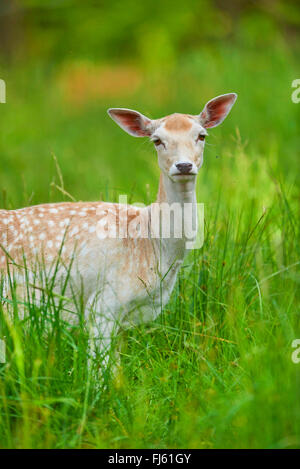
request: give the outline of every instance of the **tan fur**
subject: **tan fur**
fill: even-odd
[[[177,113],[171,115],[166,117],[165,122],[165,129],[169,131],[180,132],[184,132],[190,130],[192,126],[192,122],[191,118],[186,115]]]
[[[127,228],[132,221],[140,215],[140,210],[135,207],[101,202],[69,203],[46,204],[24,208],[17,210],[0,210],[0,270],[7,270],[7,262],[12,265],[16,264],[23,265],[24,255],[28,264],[39,256],[46,265],[53,262],[59,254],[63,262],[68,262],[76,248],[81,248],[84,243],[97,241],[97,224],[111,213],[114,215],[110,219],[110,230],[118,228],[125,219]]]
[[[163,182],[163,175],[161,174],[160,176],[159,187],[156,201],[159,203],[166,202],[167,200],[166,193]]]

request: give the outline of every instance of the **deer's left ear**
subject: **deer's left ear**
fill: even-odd
[[[237,93],[229,93],[217,97],[209,101],[205,106],[203,110],[200,114],[199,117],[201,125],[205,128],[210,128],[218,126],[226,117],[230,111],[237,98]]]
[[[138,112],[133,110],[122,108],[110,108],[107,112],[114,121],[124,130],[131,135],[136,137],[140,137],[151,136],[153,129],[152,120]]]

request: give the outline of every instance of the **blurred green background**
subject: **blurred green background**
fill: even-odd
[[[0,107],[0,144],[2,205],[12,208],[29,203],[37,203],[63,199],[62,195],[50,185],[57,174],[52,154],[56,155],[62,170],[66,189],[77,199],[95,200],[113,190],[131,193],[136,200],[146,200],[150,191],[151,199],[156,191],[158,171],[154,151],[148,142],[133,139],[121,131],[107,116],[106,109],[112,106],[134,108],[154,118],[175,112],[199,113],[207,100],[222,93],[234,91],[240,95],[232,113],[223,126],[212,131],[206,149],[200,196],[206,203],[216,182],[224,193],[222,171],[236,163],[229,158],[238,140],[247,145],[247,164],[255,165],[261,158],[270,170],[279,168],[284,177],[294,179],[299,160],[299,107],[291,101],[291,81],[298,77],[300,12],[296,1],[251,1],[165,0],[160,2],[68,0],[0,0],[0,77],[7,82],[7,103]]]
[[[59,327],[46,342],[38,336],[32,322],[32,334],[20,333],[26,373],[20,374],[14,360],[13,330],[4,332],[8,337],[8,364],[0,370],[0,445],[4,447],[294,447],[300,447],[299,366],[291,361],[291,342],[300,336],[299,316],[300,306],[299,116],[300,106],[292,102],[292,81],[299,78],[299,39],[300,9],[297,0],[228,1],[212,0],[163,0],[156,2],[129,0],[0,0],[0,77],[7,85],[7,104],[0,104],[0,207],[11,208],[50,201],[116,199],[118,194],[130,194],[130,202],[148,202],[156,196],[159,174],[154,148],[147,140],[130,138],[105,113],[110,106],[133,108],[154,119],[173,112],[199,113],[208,100],[223,93],[238,92],[238,99],[229,116],[220,127],[210,130],[197,189],[198,201],[205,203],[205,242],[203,248],[189,255],[166,311],[156,322],[128,332],[120,379],[112,383],[100,397],[94,382],[87,385],[86,352],[76,338],[71,342],[69,331]]]

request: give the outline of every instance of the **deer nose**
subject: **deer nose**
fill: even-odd
[[[190,163],[178,163],[177,165],[176,163],[176,168],[179,170],[181,174],[189,174],[191,171],[193,167],[194,166]]]

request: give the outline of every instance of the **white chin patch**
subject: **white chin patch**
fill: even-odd
[[[194,163],[192,163],[193,166],[189,173],[185,174],[179,171],[179,170],[176,166],[177,163],[176,163],[172,165],[169,171],[169,175],[172,179],[176,179],[177,180],[187,178],[187,179],[197,175],[198,171],[198,170]]]

